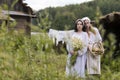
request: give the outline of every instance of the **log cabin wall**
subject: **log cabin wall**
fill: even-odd
[[[114,53],[114,57],[119,56],[120,56],[120,50],[119,52],[120,48],[120,27],[119,29],[120,25],[120,12],[112,12],[114,13],[110,13],[102,17],[101,16],[100,23],[101,24],[102,24],[106,31],[105,35],[104,36],[105,39],[109,33],[113,33],[116,37],[116,49]]]
[[[30,17],[18,16],[11,16],[15,19],[16,19],[17,24],[14,28],[17,30],[21,30],[25,31],[25,34],[30,34],[31,30],[30,26],[27,26],[32,22],[28,20],[30,20]]]

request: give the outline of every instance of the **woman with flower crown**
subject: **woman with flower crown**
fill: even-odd
[[[86,55],[88,43],[88,36],[86,32],[83,32],[82,27],[83,29],[83,23],[81,19],[77,19],[79,20],[76,20],[75,25],[75,31],[71,37],[71,39],[75,39],[71,41],[76,41],[73,43],[75,43],[75,46],[80,46],[79,51],[77,48],[76,50],[78,51],[75,51],[75,47],[74,47],[71,45],[69,45],[69,49],[68,52],[69,52],[67,60],[66,71],[66,75],[68,76],[72,76],[76,77],[74,76],[84,78],[85,76],[85,70],[86,56],[88,55]],[[72,59],[72,58],[76,60],[72,60],[75,61],[71,63]],[[77,54],[77,56],[76,57],[72,57],[75,55]],[[70,42],[72,43],[74,42],[72,42]]]
[[[91,20],[87,17],[83,17],[85,18],[82,18],[83,23],[84,21],[84,28],[83,29],[86,33],[87,31],[88,37],[88,41],[89,41],[88,45],[87,58],[87,70],[88,74],[93,74],[91,75],[97,74],[101,74],[100,61],[100,54],[95,53],[97,54],[93,54],[93,52],[91,52],[93,48],[94,43],[98,42],[102,42],[102,39],[100,34],[97,28],[92,26],[90,23]],[[97,47],[96,50],[97,52]]]

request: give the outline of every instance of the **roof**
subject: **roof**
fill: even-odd
[[[9,16],[2,13],[0,13],[0,20],[9,20],[14,21],[14,19]]]
[[[118,15],[120,15],[120,12],[112,12],[114,13],[110,13],[99,18],[102,19],[103,19],[109,16]]]
[[[18,16],[31,17],[35,17],[37,16],[28,14],[18,11],[12,11],[2,10],[2,13],[6,15],[14,15]]]

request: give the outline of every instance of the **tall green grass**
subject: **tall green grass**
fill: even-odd
[[[15,31],[11,32],[7,32],[6,29],[5,30],[1,30],[0,35],[0,80],[81,80],[83,79],[78,79],[74,77],[66,77],[65,75],[65,71],[67,55],[65,54],[58,55],[54,50],[53,48],[53,44],[51,40],[47,35],[47,34],[32,35],[31,37],[26,36],[23,34],[19,34],[19,32]],[[85,79],[82,80],[120,80],[120,59],[113,59],[111,56],[114,50],[114,41],[115,41],[112,37],[111,41],[105,41],[104,45],[106,46],[106,50],[104,55],[102,57],[102,62],[101,64],[102,68],[102,72],[101,76],[95,76],[87,75]],[[111,38],[111,36],[114,37],[112,36],[114,35],[110,35],[107,37]],[[107,47],[109,48],[111,49],[107,49]],[[110,43],[111,42],[113,43]]]

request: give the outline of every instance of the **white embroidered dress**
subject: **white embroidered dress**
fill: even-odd
[[[85,75],[85,69],[86,59],[87,55],[86,55],[88,43],[88,36],[86,32],[77,33],[75,32],[72,36],[72,37],[76,37],[82,40],[85,45],[83,49],[82,50],[78,50],[78,54],[75,65],[71,67],[69,67],[70,65],[70,58],[72,55],[71,56],[70,51],[74,50],[70,47],[71,48],[67,51],[69,52],[67,60],[66,73],[67,76],[71,76],[72,74],[72,76],[83,77],[84,79]]]
[[[99,55],[94,55],[88,51],[87,54],[87,70],[88,74],[101,74],[101,70],[100,63],[101,61],[100,60],[101,56]],[[102,39],[99,32],[97,28],[94,28],[95,32],[96,30],[96,35],[91,32],[90,33],[89,40],[88,38],[89,44],[91,47],[89,48],[92,48],[93,43],[98,41],[102,41]]]

